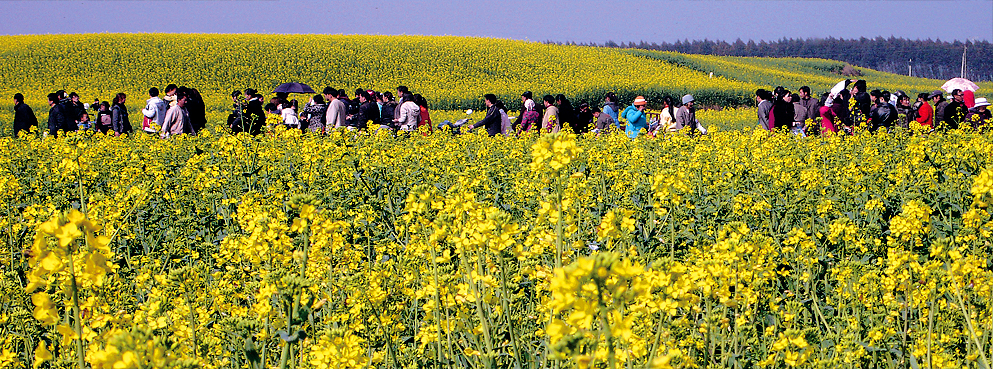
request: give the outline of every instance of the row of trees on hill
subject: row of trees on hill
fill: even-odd
[[[833,59],[876,70],[924,78],[947,79],[961,76],[963,51],[966,55],[966,77],[974,81],[992,81],[993,75],[993,43],[986,41],[969,41],[913,40],[891,37],[848,39],[826,38],[799,39],[787,38],[769,42],[738,39],[733,42],[706,40],[685,40],[672,43],[638,42],[618,43],[611,41],[602,44],[566,42],[557,44],[659,50],[695,54],[727,56],[780,57],[803,57]]]

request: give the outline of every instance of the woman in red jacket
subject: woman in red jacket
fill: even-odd
[[[917,116],[916,121],[921,124],[921,126],[929,130],[933,128],[934,110],[928,102],[929,93],[919,93],[915,105],[917,109]]]
[[[428,104],[426,100],[423,96],[419,94],[415,94],[413,97],[413,102],[419,107],[420,113],[420,120],[418,123],[418,130],[422,126],[427,126],[427,132],[422,135],[426,136],[433,131],[433,125],[430,116],[428,108]]]

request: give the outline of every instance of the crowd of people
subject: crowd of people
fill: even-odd
[[[102,101],[98,98],[91,103],[83,103],[76,92],[66,93],[64,89],[48,94],[49,113],[47,127],[43,132],[47,135],[57,136],[59,131],[70,132],[90,130],[117,136],[129,134],[135,131],[126,104],[128,96],[124,93],[118,93],[112,98],[112,102]],[[145,106],[141,111],[141,130],[151,135],[160,135],[164,138],[177,134],[194,134],[205,127],[207,122],[205,102],[198,90],[171,84],[166,87],[164,96],[160,96],[160,90],[155,87],[150,88]],[[33,111],[24,101],[24,96],[20,93],[15,94],[13,131],[15,136],[22,131],[28,131],[34,127],[38,127],[38,121]]]
[[[758,125],[766,130],[787,129],[798,135],[806,135],[830,132],[837,134],[853,134],[857,128],[873,132],[898,128],[909,129],[914,121],[927,131],[943,131],[969,127],[975,130],[987,130],[993,121],[993,116],[987,107],[991,105],[984,97],[976,98],[974,92],[969,90],[953,89],[947,99],[941,90],[918,94],[914,100],[904,91],[867,90],[867,81],[851,79],[843,81],[817,99],[813,97],[809,86],[801,86],[795,94],[783,87],[777,87],[773,90],[759,89],[755,92]]]
[[[419,94],[413,94],[406,86],[399,86],[396,90],[396,96],[400,97],[399,102],[391,91],[379,92],[371,90],[357,89],[351,99],[345,90],[325,87],[320,94],[313,95],[301,110],[298,100],[290,100],[288,93],[278,93],[263,106],[263,95],[254,89],[236,90],[231,94],[233,109],[227,120],[228,127],[234,132],[247,132],[253,135],[262,134],[267,123],[267,115],[277,115],[287,128],[322,133],[335,129],[366,130],[373,124],[379,124],[381,128],[407,132],[417,131],[418,127],[426,126],[429,134],[432,126],[427,100]]]
[[[278,93],[263,106],[264,97],[255,90],[235,91],[231,94],[233,109],[228,118],[228,127],[234,132],[247,132],[254,135],[262,133],[267,123],[267,116],[280,116],[279,122],[288,128],[323,133],[335,129],[362,130],[379,123],[379,130],[389,130],[395,132],[414,132],[425,126],[427,135],[434,129],[427,100],[419,94],[412,93],[406,86],[397,86],[395,96],[392,91],[377,92],[373,90],[357,89],[351,99],[346,91],[326,86],[320,94],[313,95],[301,110],[298,100],[290,100],[287,93]],[[517,117],[510,117],[506,104],[493,94],[486,94],[482,97],[487,110],[483,119],[468,126],[468,130],[483,129],[491,136],[500,135],[512,136],[531,131],[554,133],[566,127],[579,134],[590,132],[601,134],[614,130],[623,131],[632,138],[637,137],[643,128],[654,135],[660,126],[669,131],[677,131],[687,126],[706,133],[695,117],[693,95],[685,95],[677,105],[670,97],[663,101],[663,112],[656,114],[646,111],[648,101],[640,95],[624,111],[620,110],[617,96],[613,93],[606,93],[602,107],[582,103],[576,108],[564,94],[542,96],[538,104],[529,90],[521,94],[521,110]]]
[[[969,126],[974,129],[985,129],[993,120],[986,98],[975,98],[973,91],[952,90],[948,101],[940,90],[918,94],[914,103],[904,91],[867,91],[866,80],[845,80],[816,100],[808,86],[801,86],[795,94],[783,87],[756,90],[758,126],[767,130],[785,129],[802,136],[828,132],[851,134],[859,127],[873,132],[898,127],[909,128],[914,121],[929,130],[946,130]],[[302,106],[286,93],[278,93],[264,104],[262,94],[253,89],[232,92],[232,110],[226,125],[232,132],[263,133],[271,115],[288,128],[321,133],[336,129],[365,130],[375,124],[382,130],[411,133],[420,130],[429,135],[433,129],[428,102],[422,95],[413,93],[405,86],[398,86],[396,92],[356,89],[351,99],[345,90],[326,87]],[[623,110],[615,93],[606,93],[600,106],[582,103],[576,108],[564,94],[542,96],[537,103],[531,91],[521,93],[521,109],[517,117],[510,117],[506,104],[493,94],[483,95],[486,112],[484,118],[468,127],[469,131],[483,128],[489,136],[501,135],[512,136],[531,131],[554,133],[566,127],[578,134],[592,132],[598,135],[622,131],[631,139],[645,132],[652,136],[686,130],[691,134],[707,134],[706,128],[696,119],[695,98],[688,94],[679,99],[665,97],[659,102],[660,110],[649,112],[647,99],[639,95]],[[61,90],[48,95],[49,113],[46,134],[54,136],[60,131],[92,130],[117,136],[134,132],[126,105],[127,94],[117,93],[110,103],[96,99],[90,104],[83,104],[79,95]],[[141,113],[141,131],[164,138],[181,134],[195,134],[206,126],[206,106],[198,90],[169,84],[161,95],[157,87],[151,87]],[[39,125],[33,111],[25,104],[23,94],[14,95],[15,103],[14,134]]]

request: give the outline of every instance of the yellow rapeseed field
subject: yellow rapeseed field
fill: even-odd
[[[927,136],[905,133],[804,139],[761,131],[725,131],[695,138],[679,134],[633,141],[621,135],[575,137],[569,134],[508,138],[438,135],[401,137],[339,132],[326,137],[279,130],[256,138],[213,131],[167,140],[80,135],[56,139],[2,138],[0,159],[2,264],[0,367],[76,367],[113,368],[168,367],[249,368],[278,367],[680,368],[703,367],[983,367],[989,362],[993,321],[989,264],[993,178],[993,141],[990,136],[959,132]]]
[[[733,127],[755,114],[744,108],[700,113],[712,133],[698,137],[680,133],[630,139],[622,134],[576,136],[568,133],[491,138],[480,133],[395,136],[385,133],[337,131],[325,136],[276,128],[258,136],[232,135],[214,124],[198,134],[161,140],[141,133],[116,138],[87,132],[56,137],[0,137],[0,368],[516,368],[988,368],[993,357],[993,277],[989,256],[993,250],[993,135],[962,131],[928,134],[915,131],[812,138]],[[204,57],[185,77],[159,59],[140,59],[164,67],[158,77],[139,77],[129,58],[118,59],[120,74],[79,65],[91,78],[76,80],[61,70],[48,77],[17,61],[2,61],[2,87],[36,92],[62,88],[95,94],[173,82],[220,93],[232,87],[262,85],[260,67],[214,49],[252,51],[258,36],[153,35],[152,41]],[[391,88],[402,82],[456,104],[504,83],[505,94],[542,85],[560,92],[630,85],[632,92],[654,82],[665,92],[683,85],[664,74],[609,82],[608,72],[591,69],[575,72],[579,79],[480,80],[457,87],[389,74],[367,80],[306,80],[300,76],[277,75],[271,83],[294,77],[315,84]],[[421,44],[393,49],[416,51],[447,43],[468,45],[464,61],[486,45],[509,58],[470,64],[509,71],[525,62],[555,70],[589,49],[495,40],[321,36],[366,47]],[[94,38],[126,49],[144,35],[5,37],[8,43],[44,58]],[[700,90],[735,91],[750,85],[729,80],[717,84],[698,72]],[[541,63],[510,58],[522,48],[551,55]],[[204,71],[211,58],[231,60],[227,83],[218,68]],[[644,63],[645,58],[606,49],[619,62]],[[282,53],[255,56],[281,63]],[[224,100],[218,97],[215,114],[223,114]],[[316,47],[300,55],[326,55]],[[18,82],[11,70],[30,75]],[[660,70],[677,67],[653,61]]]

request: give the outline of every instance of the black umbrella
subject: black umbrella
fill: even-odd
[[[315,93],[315,91],[309,86],[305,84],[301,83],[285,83],[278,86],[272,93]]]

